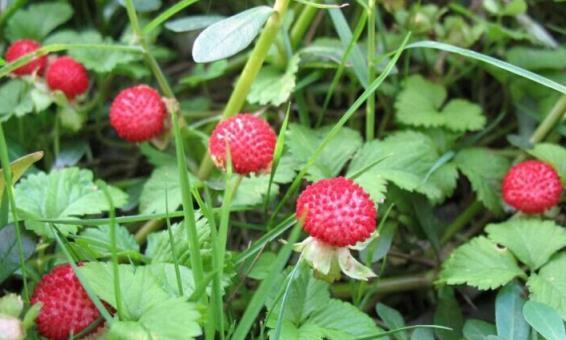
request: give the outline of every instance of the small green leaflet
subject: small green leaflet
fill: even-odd
[[[165,27],[170,30],[177,33],[182,32],[186,32],[203,29],[223,19],[223,16],[215,15],[197,15],[193,16],[189,16],[176,19],[169,21],[165,23]]]
[[[566,268],[566,253],[562,252],[557,255],[548,263],[541,268],[538,273],[530,275],[527,284],[530,294],[530,299],[542,303],[546,304],[556,309],[564,320],[566,320],[566,271],[563,269]]]
[[[452,285],[463,284],[467,284],[482,290],[494,289],[504,285],[516,277],[525,275],[523,271],[519,268],[515,259],[509,250],[499,247],[493,242],[485,237],[481,236],[473,239],[455,250],[444,264],[440,277],[440,281]]]
[[[295,54],[289,61],[286,71],[283,73],[273,66],[266,66],[261,69],[252,86],[247,98],[249,103],[254,104],[279,106],[288,100],[295,88],[296,82],[296,75],[299,68],[300,54]]]
[[[258,176],[250,176],[243,178],[233,199],[231,206],[236,207],[255,206],[264,202],[265,196],[266,196],[269,183],[269,175],[262,175]],[[271,187],[270,196],[278,195],[279,187],[277,184],[273,183]]]
[[[91,171],[73,167],[60,170],[54,170],[48,174],[42,172],[28,176],[15,186],[16,204],[23,217],[27,219],[26,227],[39,235],[46,237],[51,237],[51,233],[45,222],[34,221],[39,218],[60,219],[75,216],[81,216],[89,214],[97,214],[108,210],[109,208],[107,200],[103,192],[93,183],[93,175]],[[127,203],[127,195],[119,189],[109,186],[108,188],[115,207],[119,207]],[[59,229],[65,234],[76,232],[78,226],[66,225],[59,225]]]
[[[70,245],[78,256],[82,259],[88,260],[105,257],[109,257],[111,254],[110,225],[101,225],[95,227],[87,228],[78,235],[74,237],[74,242],[70,243]],[[133,236],[126,228],[118,225],[116,231],[116,249],[119,254],[132,257],[139,256],[139,245],[136,241]]]
[[[527,265],[532,270],[536,270],[547,262],[551,257],[555,253],[566,246],[566,229],[559,226],[553,221],[543,221],[535,219],[512,219],[506,222],[497,224],[489,224],[486,228],[489,238],[501,245],[507,247],[519,260]]]
[[[6,28],[6,35],[8,39],[12,41],[23,38],[34,39],[40,41],[44,39],[50,32],[70,19],[73,14],[73,10],[71,6],[64,2],[44,2],[31,5],[25,9],[16,11],[14,15],[8,20]]]
[[[396,117],[403,124],[421,127],[443,127],[453,131],[463,132],[466,131],[477,131],[484,127],[486,120],[482,113],[481,107],[477,105],[462,99],[452,99],[443,106],[447,96],[446,90],[443,86],[430,82],[419,75],[415,75],[406,79],[402,91],[398,96],[395,103],[395,107],[397,111]]]
[[[198,63],[207,63],[231,57],[249,46],[259,33],[264,24],[272,14],[273,8],[266,6],[258,6],[217,22],[206,28],[196,39],[193,46],[193,59]]]

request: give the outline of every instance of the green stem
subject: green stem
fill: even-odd
[[[128,15],[133,31],[137,35],[144,52],[145,59],[155,76],[161,89],[167,98],[175,103],[168,103],[167,108],[171,116],[175,142],[177,163],[181,188],[184,222],[189,240],[191,267],[194,275],[196,287],[200,287],[204,279],[204,274],[203,265],[200,253],[193,200],[191,192],[190,180],[188,176],[184,148],[179,121],[177,115],[178,107],[178,103],[175,98],[174,94],[157,62],[150,51],[144,35],[140,27],[135,9],[133,4],[133,0],[126,0],[126,6]]]
[[[368,70],[368,84],[370,84],[375,76],[375,61],[376,39],[375,29],[376,27],[376,19],[375,0],[368,0],[368,14],[367,25],[368,35],[367,48]],[[366,104],[366,140],[369,141],[374,139],[375,135],[375,95],[373,92],[368,98]]]
[[[465,209],[447,228],[441,238],[441,243],[445,243],[449,241],[452,237],[466,225],[482,210],[483,206],[480,202],[476,200],[476,201]]]
[[[293,48],[296,48],[301,40],[303,39],[306,32],[315,16],[318,11],[317,7],[311,6],[304,6],[299,17],[297,19],[291,30],[290,34],[290,38],[291,42]]]
[[[273,8],[274,12],[267,22],[244,68],[226,105],[222,115],[223,119],[229,117],[241,110],[245,102],[250,89],[262,66],[269,50],[276,38],[283,18],[289,4],[289,0],[276,0]],[[206,179],[212,170],[213,164],[208,154],[202,162],[197,176],[202,179]]]
[[[564,116],[566,109],[566,95],[562,95],[556,103],[549,113],[538,127],[530,138],[530,143],[535,144],[541,142],[555,126]]]
[[[8,154],[8,148],[5,137],[2,124],[0,121],[0,157],[5,183],[5,188],[9,201],[9,205],[11,210],[16,232],[16,238],[18,254],[18,259],[20,266],[24,288],[23,291],[24,300],[28,303],[30,298],[25,265],[25,258],[21,232],[20,227],[12,183],[12,172]]]

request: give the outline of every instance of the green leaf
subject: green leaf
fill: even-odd
[[[405,322],[401,314],[397,310],[390,307],[379,302],[376,306],[376,311],[377,313],[389,330],[394,330],[405,327]],[[395,339],[402,340],[409,340],[408,336],[406,332],[400,332],[393,335]]]
[[[496,335],[496,329],[494,325],[490,323],[480,320],[470,319],[465,322],[463,330],[463,335],[466,340],[482,340],[486,339],[489,335]]]
[[[225,17],[217,15],[194,15],[171,20],[165,23],[165,27],[170,30],[177,33],[182,32],[186,32],[203,29],[225,18]]]
[[[556,309],[564,320],[566,320],[566,271],[563,270],[566,268],[566,253],[563,252],[555,256],[551,261],[541,268],[537,274],[531,274],[527,282],[530,293],[530,300],[546,304]]]
[[[34,39],[39,41],[43,40],[46,36],[56,28],[70,19],[73,14],[73,9],[69,4],[62,2],[45,2],[31,5],[26,9],[18,10],[8,21],[6,29],[6,35],[8,39],[12,41],[23,38]]]
[[[268,105],[278,106],[289,100],[289,98],[295,88],[296,82],[296,75],[299,68],[300,54],[295,54],[290,60],[284,73],[280,72],[277,68],[270,66],[263,67],[260,71],[253,83],[247,98],[248,102],[252,104]]]
[[[272,14],[273,8],[266,6],[258,6],[217,22],[206,28],[196,39],[193,46],[193,59],[198,63],[212,62],[230,57],[243,50],[250,45],[259,33],[264,24]]]
[[[317,325],[322,328],[325,336],[331,340],[346,340],[372,334],[384,332],[377,327],[372,319],[353,305],[343,301],[335,299],[331,299],[325,307],[320,309],[315,312],[309,322]]]
[[[467,177],[476,193],[478,198],[486,207],[495,212],[502,212],[501,193],[500,188],[501,182],[507,171],[510,165],[509,160],[502,156],[498,155],[486,148],[478,148],[474,147],[461,150],[457,154],[454,161],[460,171]]]
[[[263,252],[260,256],[255,263],[253,267],[247,276],[253,279],[258,280],[262,280],[267,277],[271,269],[271,265],[276,258],[276,254],[272,252]]]
[[[120,65],[126,65],[141,58],[141,54],[130,53],[120,50],[85,48],[72,48],[67,51],[71,56],[81,63],[88,69],[98,73],[109,73]],[[96,31],[87,31],[79,33],[72,31],[61,31],[49,37],[45,42],[50,44],[57,43],[105,44],[112,45],[116,43],[110,38],[104,38]]]
[[[522,315],[522,311],[525,301],[522,296],[522,288],[515,283],[510,283],[504,287],[498,292],[496,300],[496,319],[497,335],[503,339],[514,340],[527,340],[529,336],[529,327]]]
[[[87,259],[106,257],[110,257],[112,251],[110,236],[110,225],[102,225],[86,229],[74,238],[74,242],[70,244],[76,252],[83,254],[82,258]],[[117,226],[116,231],[116,248],[117,252],[127,254],[130,256],[139,252],[139,245],[132,234],[127,229],[122,226]]]
[[[111,325],[106,336],[108,340],[152,340],[146,329],[138,322],[132,321],[119,321],[115,320]]]
[[[30,85],[20,79],[11,79],[0,87],[0,121],[6,121],[13,115],[20,117],[33,111],[33,102],[30,96]]]
[[[438,297],[438,304],[434,314],[434,324],[451,328],[451,330],[444,330],[436,329],[435,332],[441,340],[459,340],[462,338],[463,318],[462,312],[454,294],[454,290],[450,287],[443,287],[439,290]]]
[[[186,302],[181,298],[162,301],[150,307],[144,312],[139,321],[149,333],[151,339],[171,340],[184,339],[192,339],[201,335],[201,330],[198,322],[200,318],[200,314],[197,310],[195,305]]]
[[[526,320],[538,333],[542,335],[544,339],[551,340],[566,340],[566,332],[563,321],[558,313],[552,308],[544,304],[533,301],[527,301],[523,308],[523,315]]]
[[[555,253],[566,246],[566,230],[552,221],[544,221],[536,219],[513,219],[506,222],[497,224],[489,224],[486,228],[489,238],[498,243],[508,248],[520,261],[524,263],[533,271],[545,264],[550,258]]]
[[[473,239],[455,250],[450,256],[448,260],[444,263],[440,278],[441,281],[451,285],[466,284],[473,286],[481,290],[494,289],[504,285],[517,276],[524,276],[523,272],[518,266],[513,256],[509,250],[500,248],[494,243],[485,237],[481,236]]]
[[[134,8],[139,12],[149,12],[154,11],[160,8],[162,3],[161,4],[161,0],[132,0],[133,2]],[[125,0],[118,0],[118,1],[122,6],[126,7],[125,2],[127,1]]]
[[[395,133],[381,141],[377,140],[366,143],[354,157],[347,171],[347,177],[371,165],[376,159],[380,161],[355,179],[376,201],[383,200],[386,187],[386,183],[390,182],[407,191],[414,191],[425,194],[431,200],[440,201],[450,193],[456,185],[457,172],[453,165],[449,164],[443,165],[425,181],[427,174],[441,156],[433,140],[425,134],[413,131],[405,131]]]
[[[34,163],[38,161],[43,157],[43,151],[38,151],[21,157],[10,163],[11,173],[11,177],[12,183],[16,183],[23,175]],[[5,186],[5,180],[3,170],[4,169],[0,169],[0,197],[2,197],[4,192]]]
[[[41,236],[51,237],[51,232],[46,223],[33,221],[40,218],[58,219],[75,216],[81,216],[89,214],[97,214],[109,210],[108,202],[103,192],[93,183],[93,175],[91,171],[77,168],[67,168],[59,170],[54,170],[48,174],[42,172],[30,175],[18,183],[15,188],[16,204],[23,217],[27,217],[26,226]],[[127,203],[127,195],[117,188],[109,187],[109,191],[115,207],[119,207]],[[59,229],[64,233],[75,233],[77,226],[70,225],[59,225]]]
[[[269,184],[269,175],[261,175],[259,176],[249,176],[242,179],[234,198],[232,202],[232,207],[254,206],[263,202],[266,195]],[[272,184],[270,195],[272,196],[277,195],[279,188],[277,184]]]
[[[329,142],[308,172],[307,179],[313,182],[321,179],[334,177],[339,174],[346,163],[354,154],[362,144],[362,140],[359,132],[348,128],[342,128],[338,133],[336,137]],[[312,154],[323,140],[330,129],[329,127],[313,130],[298,124],[290,124],[286,142],[290,152],[298,164],[302,165],[308,161]]]
[[[145,255],[150,259],[151,263],[173,263],[176,256],[180,264],[190,265],[190,254],[188,237],[183,223],[176,223],[171,226],[172,235],[175,241],[174,245],[175,255],[173,253],[169,239],[169,235],[167,230],[151,233],[148,237]],[[210,242],[210,230],[207,221],[198,212],[195,217],[197,222],[196,224],[200,247],[202,256],[209,256],[211,251]]]
[[[9,224],[0,228],[0,283],[7,279],[10,275],[20,267],[20,263],[17,242],[15,224]],[[24,257],[26,260],[31,257],[35,250],[36,245],[34,240],[25,233],[22,238]]]
[[[455,131],[474,131],[479,130],[484,127],[486,121],[482,113],[481,107],[462,99],[456,99],[449,101],[441,110],[441,107],[446,98],[446,89],[442,86],[431,82],[418,75],[414,75],[405,80],[403,91],[398,96],[395,103],[395,107],[397,111],[397,119],[404,124],[421,127],[443,127]]]
[[[566,68],[566,48],[547,49],[528,47],[512,47],[507,53],[507,59],[510,63],[522,68],[534,70],[541,70],[552,69],[561,70]]]
[[[227,69],[229,63],[225,60],[219,60],[221,61],[214,62],[208,65],[196,64],[192,70],[190,75],[183,77],[180,81],[181,84],[188,85],[189,87],[193,87],[206,81],[214,79],[222,76]]]
[[[561,178],[563,184],[566,185],[566,148],[559,145],[547,143],[540,143],[535,145],[532,149],[527,150],[527,152],[538,159],[551,164],[558,173]]]

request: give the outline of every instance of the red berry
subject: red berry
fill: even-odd
[[[59,90],[63,92],[69,100],[73,100],[76,96],[84,94],[88,90],[89,84],[89,76],[84,66],[72,58],[67,56],[63,56],[56,59],[48,66],[46,76],[47,84],[51,90]]]
[[[36,321],[39,333],[46,338],[54,340],[67,340],[71,334],[78,334],[100,317],[100,313],[88,296],[74,272],[70,264],[65,264],[53,268],[48,274],[44,275],[38,283],[31,299],[32,305],[41,302],[42,306]]]
[[[226,146],[228,143],[234,171],[235,172],[242,175],[246,175],[252,173],[264,173],[270,171],[277,137],[271,126],[266,121],[251,114],[238,114],[235,116],[227,119],[219,123],[213,131],[209,140],[209,152],[216,166],[221,169],[225,169],[227,155]]]
[[[149,140],[159,135],[163,129],[165,119],[167,115],[165,105],[158,92],[154,89],[146,85],[139,85],[122,90],[115,98],[112,103],[110,110],[110,123],[120,137],[131,142],[141,142]]]
[[[12,62],[23,56],[40,48],[41,46],[39,42],[29,39],[21,39],[12,43],[7,50],[5,54],[5,58],[7,62]],[[13,71],[12,73],[19,76],[31,74],[36,71],[41,75],[46,67],[47,61],[47,56],[41,56],[41,57],[33,59],[29,62]]]
[[[528,160],[513,166],[507,173],[503,180],[502,191],[504,201],[509,205],[527,214],[537,214],[543,212],[559,203],[563,187],[559,176],[552,166],[543,162],[536,160]]]
[[[369,238],[376,228],[377,211],[371,197],[358,185],[354,181],[341,177],[327,179],[323,179],[309,186],[302,192],[297,201],[296,212],[297,218],[302,221],[304,230],[315,238],[333,246],[341,247],[353,245]]]

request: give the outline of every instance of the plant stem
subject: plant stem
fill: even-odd
[[[375,62],[376,40],[375,27],[376,29],[376,19],[375,0],[368,0],[368,11],[367,28],[368,32],[367,41],[368,83],[369,85],[375,76]],[[375,93],[372,93],[368,98],[366,104],[366,141],[374,140],[375,134]]]
[[[555,126],[564,116],[566,109],[566,95],[562,95],[559,99],[555,104],[549,113],[538,127],[530,138],[530,143],[535,144],[541,142]]]
[[[242,109],[250,89],[266,58],[268,51],[275,40],[287,8],[289,4],[289,0],[276,0],[273,8],[274,12],[268,20],[244,68],[226,105],[222,114],[223,119],[229,117],[235,114]],[[212,170],[213,164],[208,153],[203,159],[198,174],[199,179],[206,179]]]
[[[291,30],[290,34],[290,38],[291,42],[293,48],[297,47],[299,43],[304,37],[305,33],[309,27],[316,14],[318,10],[315,6],[304,6],[299,17],[297,19]]]
[[[171,102],[167,102],[167,108],[171,117],[175,142],[177,164],[182,195],[182,199],[184,223],[189,241],[191,268],[193,272],[195,280],[195,286],[199,288],[204,279],[204,273],[197,233],[195,215],[190,183],[187,170],[184,148],[179,121],[177,115],[178,105],[173,92],[159,66],[156,60],[151,54],[143,33],[140,27],[132,0],[126,0],[126,6],[129,19],[133,30],[137,36],[144,51],[144,55],[148,64],[152,70],[164,94]]]
[[[27,277],[25,265],[25,258],[22,237],[18,217],[14,193],[12,184],[12,173],[8,153],[8,148],[5,137],[2,124],[0,121],[0,157],[5,183],[5,188],[9,201],[10,210],[11,210],[15,228],[18,254],[18,259],[22,276],[23,284],[23,294],[25,302],[29,302],[29,290],[27,281]]]
[[[467,207],[447,228],[442,236],[441,241],[443,244],[449,241],[451,237],[455,235],[459,231],[473,218],[482,210],[483,206],[479,201],[475,200],[474,203]]]

